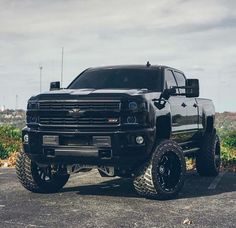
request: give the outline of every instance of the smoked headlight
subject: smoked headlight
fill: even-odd
[[[29,101],[27,105],[27,109],[29,110],[30,109],[38,109],[38,102],[33,101]]]
[[[130,101],[128,104],[128,109],[131,111],[146,111],[147,109],[147,104],[146,102],[142,102]]]
[[[38,123],[38,117],[37,116],[27,115],[27,123],[29,123],[33,124]]]
[[[129,110],[133,110],[133,111],[138,109],[138,104],[137,103],[132,101],[131,103],[130,101],[128,105],[129,109]]]

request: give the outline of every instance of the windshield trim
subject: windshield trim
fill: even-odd
[[[164,85],[163,70],[159,68],[155,67],[151,67],[152,70],[157,71],[158,74],[159,72],[160,80],[160,88],[155,89],[141,88],[98,88],[100,89],[92,88],[77,88],[80,89],[86,89],[103,90],[146,90],[150,92],[162,92],[164,88]],[[73,80],[72,81],[67,87],[67,89],[72,89],[74,88],[70,88],[80,76],[82,76],[85,72],[90,71],[92,72],[95,71],[114,69],[115,70],[144,70],[147,68],[143,67],[131,67],[127,66],[129,67],[104,67],[92,68],[88,68],[83,71]]]

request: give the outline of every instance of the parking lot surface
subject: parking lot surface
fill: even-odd
[[[11,168],[0,169],[0,227],[221,227],[236,227],[236,173],[224,172],[217,179],[210,177],[199,177],[197,173],[193,172],[188,173],[186,183],[178,198],[173,200],[161,201],[147,199],[137,196],[132,185],[132,181],[128,179],[112,178],[104,178],[100,177],[97,171],[93,170],[87,173],[75,174],[71,176],[70,180],[67,184],[60,192],[52,194],[40,194],[32,193],[26,190],[21,186],[16,177],[15,170]]]

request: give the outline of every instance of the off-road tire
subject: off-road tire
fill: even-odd
[[[184,184],[186,169],[186,165],[185,160],[182,149],[178,144],[171,140],[160,140],[157,145],[152,155],[151,159],[138,170],[135,176],[133,183],[135,189],[139,195],[144,196],[148,198],[153,198],[161,200],[170,199],[175,198],[179,192],[182,188]],[[173,170],[169,173],[173,172],[172,178],[176,175],[176,180],[173,179],[173,188],[169,189],[165,188],[161,185],[160,177],[164,175],[160,173],[161,163],[164,157],[168,157],[169,155],[172,161],[168,161],[172,169]],[[173,169],[176,169],[176,173],[174,175]],[[176,163],[176,167],[172,166]]]
[[[200,150],[196,157],[196,164],[197,172],[198,172],[200,176],[217,176],[219,173],[221,160],[220,162],[220,141],[215,129],[213,131],[209,133],[205,133],[201,141],[201,145],[202,145]]]
[[[144,196],[148,195],[148,191],[147,186],[145,180],[145,176],[144,178],[145,173],[148,168],[149,163],[145,163],[145,165],[141,167],[141,168],[137,170],[135,177],[133,181],[133,184],[136,191],[140,196]]]
[[[48,182],[44,181],[40,178],[38,173],[37,170],[37,164],[30,159],[27,155],[27,154],[22,151],[18,154],[16,162],[16,173],[19,180],[23,186],[23,187],[32,192],[41,193],[50,193],[55,192],[61,189],[67,182],[69,178],[69,174],[66,173],[54,174],[52,180]]]

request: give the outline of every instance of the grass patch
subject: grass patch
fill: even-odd
[[[221,153],[222,165],[225,166],[233,164],[236,164],[236,130],[228,132],[222,132],[224,133],[220,136],[221,138]]]
[[[14,153],[20,151],[22,146],[21,141],[21,130],[12,126],[8,125],[3,125],[1,126],[0,127],[0,159],[6,159],[10,157],[12,153]]]

